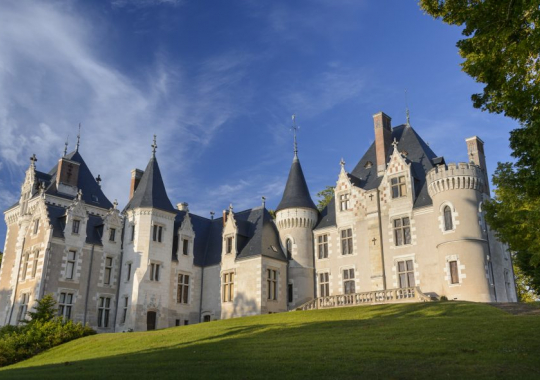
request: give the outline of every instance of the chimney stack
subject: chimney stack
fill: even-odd
[[[377,165],[377,176],[383,176],[385,172],[386,168],[386,160],[389,153],[390,148],[392,141],[392,135],[391,118],[383,112],[380,112],[372,116],[374,120],[375,141]]]
[[[62,193],[74,196],[77,195],[78,189],[77,185],[78,183],[78,178],[80,163],[68,159],[63,157],[59,160],[58,165],[56,180],[57,186],[58,191]]]
[[[137,188],[142,177],[144,173],[145,172],[139,169],[133,169],[131,172],[131,179],[130,192],[129,199],[131,200],[132,196],[133,198],[134,193]]]
[[[485,186],[484,191],[488,196],[490,195],[489,184],[489,180],[484,150],[484,143],[478,136],[474,136],[466,139],[468,155],[469,159],[469,163],[479,166],[484,172],[485,178]]]

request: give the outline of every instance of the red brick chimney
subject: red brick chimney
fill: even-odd
[[[383,112],[379,112],[373,116],[374,121],[375,141],[377,165],[377,176],[383,176],[386,169],[386,160],[389,153],[390,148],[392,141],[391,137],[392,135],[391,118]]]
[[[57,184],[57,188],[60,192],[71,193],[73,189],[76,195],[77,189],[78,178],[80,163],[73,161],[63,157],[59,160],[58,165],[56,180]],[[60,185],[65,185],[73,188],[69,190]],[[62,191],[63,188],[66,191]]]
[[[468,155],[469,159],[469,163],[474,164],[480,167],[484,171],[485,177],[485,185],[484,192],[488,195],[490,195],[489,184],[489,180],[484,150],[484,143],[478,136],[474,136],[466,139]]]
[[[131,182],[129,199],[131,199],[132,198],[134,193],[137,188],[142,177],[144,173],[145,172],[139,169],[133,169],[131,172]]]

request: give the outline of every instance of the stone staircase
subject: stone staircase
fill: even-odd
[[[363,305],[412,302],[427,302],[432,300],[430,297],[422,293],[418,287],[412,287],[410,288],[404,288],[383,290],[349,294],[336,295],[316,298],[296,308],[296,310],[307,310],[354,306]]]

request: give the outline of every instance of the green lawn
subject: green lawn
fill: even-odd
[[[105,334],[83,338],[57,347],[26,361],[1,369],[0,379],[57,379],[70,378],[83,379],[126,378],[179,379],[192,378],[203,379],[220,378],[243,379],[306,379],[313,378],[336,379],[380,378],[411,379],[511,378],[515,379],[540,378],[540,316],[514,316],[488,305],[460,302],[431,303],[370,306],[277,314],[227,320],[149,332]]]

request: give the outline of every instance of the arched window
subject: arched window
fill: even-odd
[[[453,230],[452,214],[451,210],[449,206],[445,206],[443,211],[444,215],[444,230],[447,231]]]
[[[286,242],[287,258],[290,259],[291,259],[292,255],[292,243],[291,239],[287,239]]]

